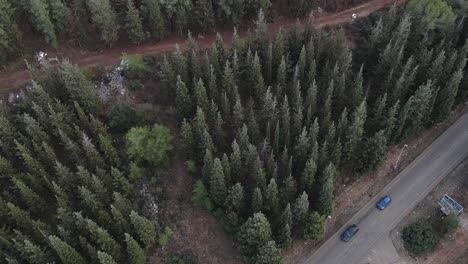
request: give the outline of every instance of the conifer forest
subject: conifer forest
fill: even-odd
[[[176,155],[181,156],[191,181],[190,205],[210,212],[232,240],[244,263],[269,264],[284,263],[284,254],[297,239],[316,241],[324,240],[327,217],[334,213],[337,186],[345,173],[355,181],[380,168],[384,163],[388,147],[416,137],[423,131],[447,120],[457,106],[464,104],[468,97],[466,25],[463,6],[438,0],[411,0],[405,8],[396,5],[352,22],[351,26],[318,28],[309,12],[320,4],[331,11],[339,9],[345,1],[287,1],[291,17],[302,17],[289,29],[280,28],[272,35],[267,21],[274,20],[273,6],[279,1],[259,0],[173,0],[169,1],[149,0],[0,0],[0,63],[7,63],[17,57],[32,30],[49,47],[68,41],[81,45],[94,38],[109,47],[123,36],[135,44],[163,40],[170,32],[187,36],[186,45],[176,44],[173,51],[149,56],[123,55],[123,77],[128,93],[158,93],[155,105],[162,101],[166,118],[161,118],[153,106],[139,112],[123,102],[104,100],[97,89],[98,78],[106,74],[82,68],[65,59],[57,65],[26,63],[32,82],[21,95],[8,104],[0,100],[0,263],[131,264],[151,263],[150,255],[166,248],[176,227],[169,215],[158,212],[167,210],[167,178],[177,177],[172,169]],[[209,49],[201,48],[193,32],[212,32],[222,23],[237,26],[248,20],[254,21],[246,37],[241,37],[236,27],[229,41],[219,33]],[[429,2],[440,4],[441,13],[433,14],[421,7]],[[195,260],[166,259],[158,263],[202,263]]]

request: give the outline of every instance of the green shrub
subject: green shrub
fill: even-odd
[[[147,54],[143,56],[143,60],[146,65],[152,66],[156,65],[156,55],[152,54]]]
[[[192,175],[195,175],[197,171],[197,170],[196,166],[195,161],[191,160],[187,160],[185,163],[186,167],[187,167],[187,171]]]
[[[145,77],[145,75],[149,73],[149,71],[148,67],[145,63],[142,56],[134,55],[128,55],[124,53],[122,57],[126,64],[124,71],[125,76],[129,78],[130,79],[140,79]]]
[[[166,246],[169,240],[173,233],[172,229],[168,228],[170,227],[165,227],[164,231],[165,232],[161,234],[158,241],[160,246]]]
[[[402,238],[404,242],[406,249],[412,254],[416,256],[431,252],[434,249],[438,242],[438,235],[433,229],[431,225],[427,223],[421,223],[417,222],[419,223],[414,223],[404,228],[402,234]]]
[[[443,219],[440,224],[440,230],[442,234],[450,233],[451,232],[457,229],[459,225],[459,221],[458,217],[452,214]]]
[[[132,79],[127,82],[128,83],[127,88],[131,91],[137,91],[143,88],[143,84],[139,81],[135,79]]]
[[[192,193],[192,197],[191,199],[194,204],[198,206],[204,207],[209,210],[212,211],[214,207],[214,205],[209,196],[207,188],[201,180],[198,180],[195,184]]]
[[[84,68],[83,70],[82,68],[82,73],[86,80],[91,81],[94,77],[94,72],[89,68]]]
[[[171,143],[172,137],[168,128],[158,124],[156,124],[152,127],[135,127],[129,130],[126,137],[128,142],[128,153],[131,159],[137,162],[145,162],[156,167],[167,167],[169,160],[169,153],[173,148]]]
[[[108,114],[108,123],[111,133],[123,133],[127,132],[130,128],[136,124],[138,119],[136,113],[133,109],[126,105],[114,105],[111,109]]]
[[[136,181],[142,178],[143,172],[142,168],[139,167],[135,162],[131,162],[130,165],[129,177],[132,181]]]

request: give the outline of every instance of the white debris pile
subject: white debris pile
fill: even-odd
[[[159,211],[159,209],[155,201],[154,197],[149,190],[149,187],[147,183],[142,183],[140,191],[139,190],[140,197],[144,204],[144,209],[153,219],[157,219],[157,215]]]
[[[20,90],[19,92],[15,93],[9,93],[8,98],[8,99],[7,103],[11,105],[17,104],[21,102],[24,99],[25,95],[25,94],[24,90]]]
[[[105,80],[96,83],[95,86],[98,96],[102,102],[106,102],[112,99],[122,100],[127,101],[131,99],[127,88],[124,83],[124,78],[122,73],[126,66],[126,61],[122,60],[119,66],[112,71],[107,73]]]

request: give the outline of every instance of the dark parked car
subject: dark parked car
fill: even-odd
[[[384,196],[376,205],[377,208],[381,210],[383,210],[390,204],[391,200],[390,196],[386,195],[388,196]]]
[[[355,224],[352,225],[346,229],[346,230],[341,236],[341,240],[345,241],[343,242],[348,242],[359,230]]]

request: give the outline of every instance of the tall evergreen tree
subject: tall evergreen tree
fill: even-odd
[[[133,211],[130,214],[130,220],[139,239],[147,249],[152,246],[155,243],[157,236],[156,228],[154,223],[150,220],[144,217],[139,215],[137,212]]]
[[[366,107],[366,103],[364,99],[356,109],[353,114],[352,120],[346,135],[345,148],[345,158],[349,165],[353,164],[357,160],[360,155],[359,153],[360,145],[363,139],[364,131],[364,124],[366,120],[367,114]]]
[[[296,200],[294,206],[294,215],[295,223],[302,224],[306,219],[309,209],[309,202],[307,193],[304,191]]]
[[[210,195],[212,199],[215,203],[219,205],[223,205],[227,195],[227,189],[222,164],[219,158],[215,158],[214,161],[212,170],[209,183],[209,187]]]
[[[360,171],[363,172],[372,171],[376,169],[383,164],[385,157],[385,148],[387,141],[386,136],[384,130],[381,130],[371,137],[365,145],[365,151],[363,152],[363,156],[360,160],[361,164],[360,167]]]
[[[142,13],[149,27],[152,37],[157,40],[161,39],[164,35],[164,19],[162,15],[160,4],[159,0],[143,0],[141,5]]]
[[[64,263],[77,264],[84,264],[88,262],[76,251],[76,250],[61,239],[56,236],[50,236],[48,237],[50,245],[54,248],[62,262]]]
[[[145,252],[138,243],[138,242],[133,239],[131,235],[125,233],[125,241],[127,245],[127,250],[129,257],[129,263],[132,264],[142,264],[146,263],[146,257]]]
[[[14,55],[14,53],[20,45],[21,39],[21,34],[19,30],[18,25],[14,19],[15,15],[15,10],[12,5],[8,0],[0,0],[0,8],[1,12],[0,19],[0,62],[2,63],[6,61],[9,57]]]
[[[263,208],[263,197],[260,188],[256,187],[253,191],[251,201],[251,211],[254,213],[260,212]]]
[[[323,178],[324,176],[324,181],[318,197],[317,206],[318,212],[322,215],[330,215],[332,211],[333,205],[334,180],[334,175],[325,172]]]
[[[135,44],[140,44],[145,38],[145,34],[143,30],[143,26],[139,11],[135,6],[133,2],[133,0],[127,0],[126,26],[126,30],[129,37],[131,41]]]
[[[101,38],[106,44],[110,46],[117,41],[118,37],[119,26],[117,22],[117,16],[115,12],[112,8],[110,4],[109,0],[87,0],[87,4],[89,8],[92,18],[93,22],[97,28],[101,31]]]
[[[199,29],[200,29],[204,32],[206,32],[214,28],[215,24],[213,9],[211,2],[212,1],[206,0],[197,0],[195,4],[194,5],[195,9],[194,10],[194,16],[193,16]]]
[[[45,1],[39,0],[27,0],[24,2],[30,15],[31,23],[35,28],[36,30],[41,32],[44,36],[45,40],[53,46],[57,46],[57,38],[54,27],[49,15],[49,8]]]
[[[251,217],[241,226],[239,231],[237,235],[237,239],[239,242],[241,250],[245,255],[249,256],[253,256],[258,249],[267,242],[271,240],[272,233],[270,225],[267,219],[264,214],[260,213],[256,213]]]

